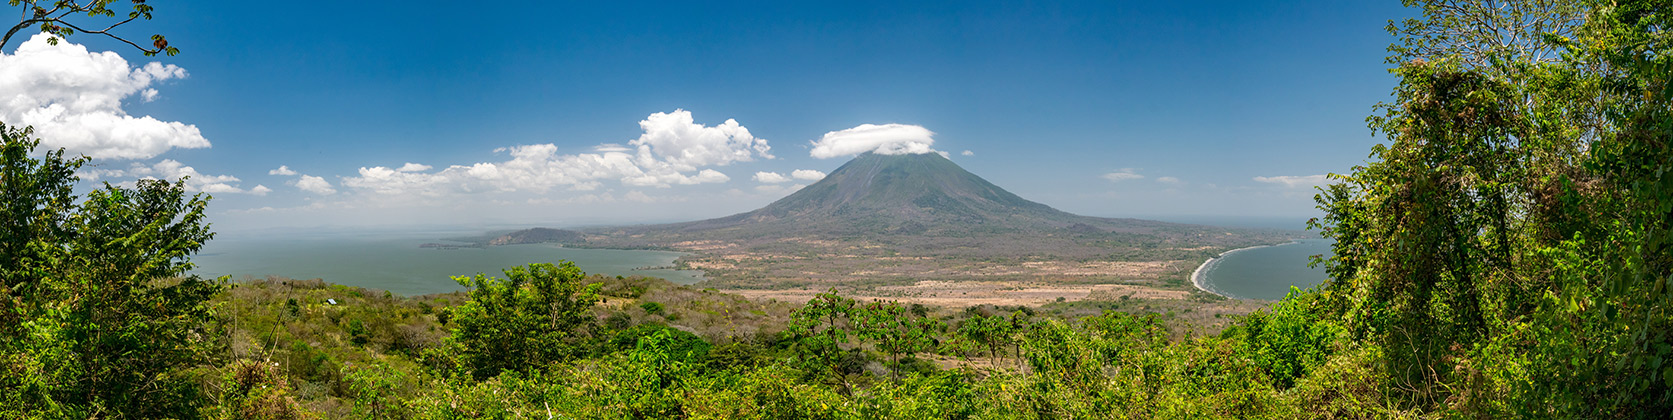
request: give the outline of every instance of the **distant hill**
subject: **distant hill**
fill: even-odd
[[[520,231],[496,238],[491,243],[557,242],[580,247],[680,250],[699,254],[682,260],[687,266],[706,270],[712,279],[726,282],[740,276],[771,284],[775,278],[792,277],[835,280],[856,275],[905,276],[918,279],[958,277],[962,266],[967,271],[1006,261],[1088,261],[1166,262],[1169,276],[1185,263],[1236,247],[1283,242],[1305,236],[1303,232],[1188,225],[1136,219],[1090,217],[1071,214],[1023,198],[970,173],[939,154],[882,155],[869,153],[856,157],[817,182],[757,210],[719,218],[681,223],[585,229],[578,232],[543,228]],[[887,268],[891,264],[876,264],[878,258],[940,259],[945,261],[904,266],[893,272],[851,269],[859,264]]]
[[[584,238],[580,232],[568,230],[544,228],[532,228],[513,232],[496,237],[488,241],[488,245],[505,245],[539,243],[555,243],[576,242]]]

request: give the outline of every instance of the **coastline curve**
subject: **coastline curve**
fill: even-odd
[[[1253,249],[1298,244],[1302,242],[1298,241],[1290,241],[1279,244],[1260,245],[1230,250],[1219,254],[1217,256],[1207,259],[1194,270],[1190,279],[1194,287],[1201,291],[1231,299],[1245,299],[1247,298],[1229,295],[1216,289],[1206,281],[1206,274],[1211,271],[1225,257],[1232,254]]]

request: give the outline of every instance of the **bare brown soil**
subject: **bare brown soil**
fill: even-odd
[[[1179,280],[1199,262],[1199,258],[1176,258],[1180,255],[1194,255],[1195,251],[1168,250],[1157,252],[1150,258],[1139,259],[1129,255],[1086,256],[1070,258],[1054,254],[1008,258],[984,258],[960,255],[916,255],[897,252],[867,241],[841,242],[796,237],[779,241],[773,246],[746,246],[734,242],[714,240],[679,242],[673,249],[693,253],[675,261],[678,268],[704,270],[710,287],[729,290],[752,289],[780,290],[784,289],[873,288],[879,286],[910,286],[926,280],[972,284],[975,290],[957,290],[961,292],[977,292],[987,287],[980,284],[999,283],[1011,288],[1020,282],[1052,284],[1117,284],[1163,286],[1171,282],[1177,288],[1185,283]],[[1089,293],[1087,287],[1079,287],[1077,292],[1058,292],[1049,298],[1064,297],[1072,299]]]
[[[1058,301],[1107,300],[1119,299],[1123,296],[1144,299],[1187,299],[1190,292],[1143,286],[1112,284],[1080,285],[1055,285],[1033,282],[920,281],[911,285],[901,286],[882,286],[866,290],[842,291],[845,296],[863,300],[893,300],[910,303],[956,308],[983,305],[1012,306],[1038,306]],[[721,292],[738,295],[755,300],[774,300],[786,302],[804,302],[827,290],[807,288],[781,290],[728,289]]]

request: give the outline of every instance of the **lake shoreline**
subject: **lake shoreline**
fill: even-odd
[[[1204,292],[1231,299],[1245,299],[1240,297],[1231,296],[1213,289],[1206,284],[1206,277],[1205,272],[1218,261],[1229,255],[1240,252],[1255,249],[1300,244],[1300,241],[1291,241],[1283,243],[1277,244],[1260,245],[1230,250],[1217,255],[1217,256],[1206,260],[1195,269],[1191,275],[1191,281],[1194,287]]]

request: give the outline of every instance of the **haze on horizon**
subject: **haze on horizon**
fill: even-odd
[[[1384,19],[1405,14],[1398,4],[1199,1],[1130,5],[1089,2],[1055,6],[988,3],[796,5],[708,4],[640,9],[614,5],[545,6],[509,17],[496,10],[445,10],[422,1],[391,12],[378,5],[341,4],[337,13],[374,18],[349,26],[303,18],[311,10],[271,10],[240,2],[213,2],[170,10],[152,24],[185,51],[176,57],[142,57],[94,36],[48,45],[43,36],[12,43],[0,56],[0,97],[0,122],[34,125],[45,145],[95,157],[83,179],[120,183],[148,177],[191,177],[189,188],[215,195],[211,219],[222,232],[325,227],[578,225],[699,220],[752,210],[810,184],[860,153],[941,153],[966,169],[1031,200],[1081,215],[1197,220],[1234,216],[1304,219],[1313,214],[1312,187],[1364,160],[1373,138],[1362,119],[1395,82],[1383,74]],[[437,31],[490,15],[501,23],[492,30]]]

